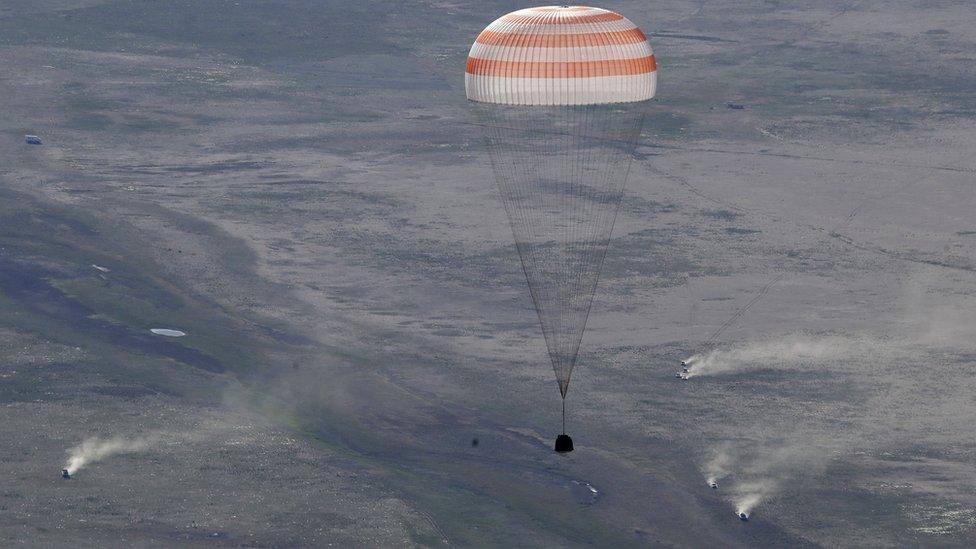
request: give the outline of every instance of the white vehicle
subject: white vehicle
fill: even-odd
[[[747,513],[743,512],[737,512],[736,514],[741,521],[747,521],[749,520],[749,516]]]
[[[717,489],[718,487],[718,485],[716,481],[711,481],[710,480],[709,485],[712,489]]]

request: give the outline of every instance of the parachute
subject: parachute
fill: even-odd
[[[478,36],[468,55],[464,89],[482,122],[497,186],[505,207],[563,401],[563,427],[565,432],[565,400],[626,181],[647,102],[656,90],[656,61],[646,37],[636,25],[614,11],[582,6],[551,6],[517,10],[494,21]]]

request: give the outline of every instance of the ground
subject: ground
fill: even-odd
[[[463,64],[471,41],[494,17],[521,6],[510,2],[37,0],[0,6],[0,433],[0,546],[251,545],[255,546],[550,545],[783,546],[972,546],[976,541],[973,348],[976,223],[972,220],[976,108],[976,37],[969,3],[732,1],[607,2],[648,32],[661,71],[566,403],[576,452],[556,456],[550,448],[559,428],[560,398],[479,132],[463,93]],[[66,482],[58,476],[70,449],[88,437],[149,437],[150,447],[91,464]],[[700,355],[689,381],[674,379],[680,359]],[[732,512],[752,498],[751,521],[738,522]],[[182,339],[152,335],[151,327],[183,330]],[[43,146],[26,145],[24,134],[40,135]]]

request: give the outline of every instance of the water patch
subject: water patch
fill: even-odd
[[[169,337],[182,337],[188,334],[184,332],[179,330],[171,329],[157,328],[149,329],[153,334],[158,335]]]
[[[577,480],[571,480],[571,492],[573,496],[580,504],[587,505],[592,505],[596,503],[600,495],[599,491],[588,482]]]

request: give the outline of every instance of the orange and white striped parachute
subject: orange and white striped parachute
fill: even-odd
[[[480,102],[519,105],[581,105],[632,102],[652,99],[656,88],[656,64],[654,55],[645,35],[634,23],[617,13],[600,8],[581,6],[545,6],[514,11],[496,20],[481,32],[470,49],[466,67],[465,84],[467,99]]]
[[[497,186],[511,226],[522,266],[540,323],[561,396],[565,399],[625,186],[647,104],[656,93],[656,61],[646,37],[637,26],[619,14],[599,8],[550,6],[515,11],[492,22],[477,38],[471,48],[465,70],[465,93],[481,120]]]

